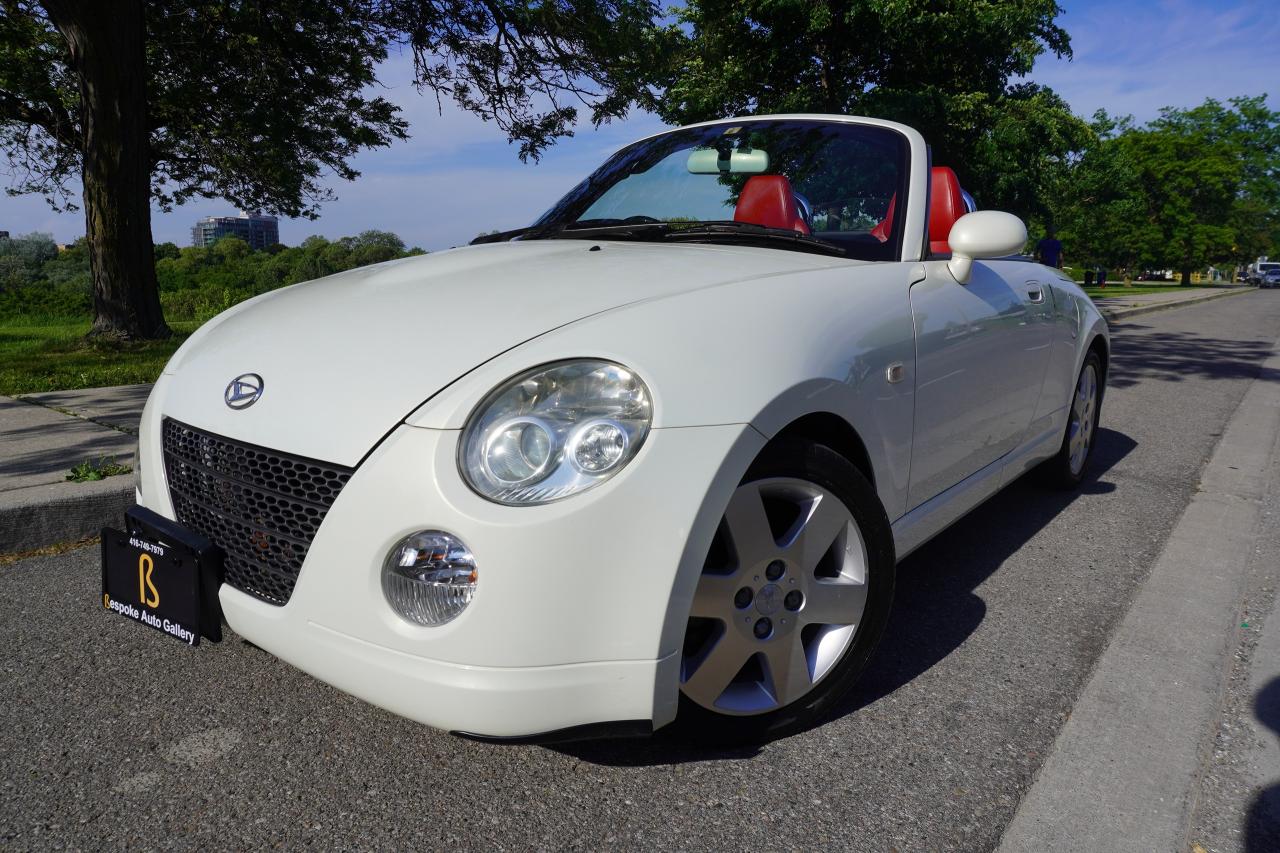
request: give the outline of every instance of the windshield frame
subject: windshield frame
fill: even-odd
[[[895,262],[921,259],[921,248],[913,238],[912,218],[922,201],[927,208],[927,183],[919,181],[920,157],[922,150],[927,161],[928,151],[918,133],[904,125],[876,119],[831,115],[766,115],[721,119],[670,129],[642,138],[616,151],[586,178],[558,200],[527,229],[527,234],[516,239],[532,239],[536,236],[553,237],[576,230],[573,225],[615,182],[617,168],[638,150],[663,137],[722,126],[738,126],[761,123],[772,124],[856,125],[873,131],[893,133],[900,138],[900,164],[888,247],[880,258],[862,258],[853,252],[848,253],[852,259],[873,262]],[[818,231],[812,237],[829,245],[844,247],[844,243],[833,240],[825,240]],[[603,187],[592,187],[605,179],[610,179]],[[923,197],[918,191],[922,182],[925,189]]]

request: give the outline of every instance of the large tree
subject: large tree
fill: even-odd
[[[1263,97],[1239,98],[1224,104],[1212,99],[1192,109],[1163,109],[1155,120],[1138,127],[1129,118],[1114,119],[1101,112],[1095,116],[1096,139],[1070,167],[1069,178],[1055,208],[1062,225],[1064,241],[1080,259],[1112,266],[1178,269],[1183,283],[1189,283],[1191,273],[1212,264],[1240,264],[1273,249],[1280,232],[1280,114],[1267,108]]]
[[[1060,9],[1054,0],[689,0],[679,12],[682,49],[669,68],[667,95],[658,112],[674,122],[704,120],[725,115],[776,112],[817,112],[863,114],[900,120],[919,129],[933,147],[935,163],[952,166],[985,206],[1001,206],[1026,215],[1041,213],[1049,171],[1088,139],[1089,131],[1060,98],[1042,87],[1009,81],[1030,72],[1036,57],[1047,51],[1059,56],[1071,55],[1068,34],[1055,23]]]
[[[0,0],[0,145],[16,178],[9,192],[41,192],[55,205],[74,206],[68,180],[80,179],[93,275],[96,334],[124,338],[167,336],[158,300],[150,228],[151,204],[167,209],[196,197],[228,199],[240,207],[296,216],[315,216],[318,205],[330,197],[326,177],[355,178],[350,159],[359,149],[386,145],[408,133],[394,105],[376,93],[376,70],[390,48],[401,46],[413,53],[419,86],[499,124],[527,158],[574,129],[582,105],[596,123],[654,103],[654,92],[644,83],[664,36],[649,25],[659,11],[654,0],[239,0],[231,2],[160,0]]]

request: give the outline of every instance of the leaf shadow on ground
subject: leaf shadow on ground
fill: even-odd
[[[1108,375],[1108,387],[1130,387],[1149,380],[1178,382],[1191,378],[1280,380],[1280,371],[1261,368],[1262,363],[1272,354],[1273,342],[1265,340],[1226,340],[1184,332],[1156,331],[1151,327],[1135,322],[1112,325],[1113,347]]]
[[[986,605],[974,590],[1074,500],[1077,493],[1052,490],[1040,485],[1034,476],[1026,476],[972,512],[962,522],[939,535],[899,564],[893,611],[880,645],[858,685],[820,724],[851,714],[904,686],[947,657],[977,629],[986,615]],[[649,739],[577,742],[548,747],[587,762],[611,766],[645,766],[754,757],[759,747],[712,748],[661,734]],[[1107,473],[1138,445],[1131,437],[1114,430],[1099,428],[1088,477],[1080,491],[1087,494],[1106,494],[1116,489],[1106,478]]]

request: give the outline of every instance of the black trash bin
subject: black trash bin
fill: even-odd
[[[1084,286],[1091,286],[1094,282],[1095,274],[1093,270],[1089,269],[1084,272]]]

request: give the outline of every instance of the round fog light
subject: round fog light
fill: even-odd
[[[383,566],[381,579],[383,592],[388,602],[401,617],[417,625],[436,626],[449,622],[465,609],[472,600],[477,582],[477,572],[474,559],[468,548],[456,537],[442,531],[428,530],[418,532],[404,538],[390,551]]]

